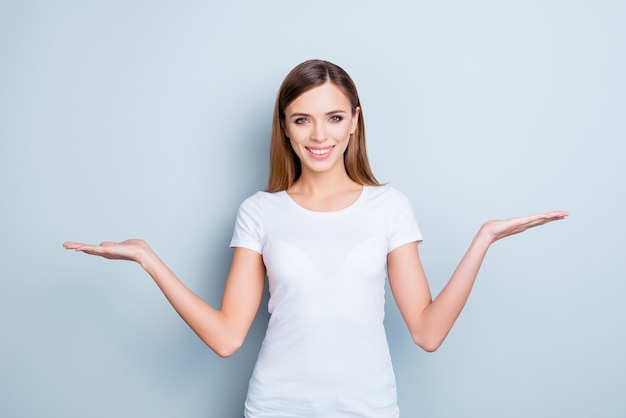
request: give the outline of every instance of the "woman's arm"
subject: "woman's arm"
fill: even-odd
[[[140,264],[154,280],[165,296],[181,317],[204,342],[217,354],[222,357],[230,356],[242,345],[260,304],[265,280],[265,268],[260,253],[244,248],[234,248],[232,264],[227,279],[221,306],[219,310],[212,307],[185,286],[160,259],[143,240],[128,240],[121,243],[106,242],[96,246],[70,242],[63,244],[65,248],[107,258],[134,261]]]
[[[568,215],[563,210],[544,214],[486,222],[480,229],[449,281],[436,298],[432,300],[427,280],[420,259],[416,242],[403,245],[388,254],[388,274],[391,289],[400,311],[416,344],[428,351],[434,351],[441,345],[466,303],[480,267],[490,245],[500,239],[555,220],[563,219]]]

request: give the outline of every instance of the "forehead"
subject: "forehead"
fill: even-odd
[[[343,91],[333,83],[328,82],[319,86],[313,88],[303,93],[287,106],[285,112],[289,114],[294,113],[324,113],[335,110],[343,110],[347,111],[351,109],[351,104],[349,99]]]

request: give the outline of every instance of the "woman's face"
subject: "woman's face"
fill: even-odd
[[[337,87],[331,83],[325,83],[302,94],[285,109],[284,131],[301,163],[303,176],[308,172],[324,172],[332,170],[341,170],[345,173],[343,155],[348,145],[351,134],[356,130],[359,113],[358,108],[353,116],[349,98]]]

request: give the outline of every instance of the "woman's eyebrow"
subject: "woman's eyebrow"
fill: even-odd
[[[311,115],[306,113],[298,112],[290,115],[289,114],[289,118],[296,117],[310,117]],[[341,113],[345,114],[348,113],[344,110],[335,110],[327,112],[326,111],[325,115],[329,115]]]

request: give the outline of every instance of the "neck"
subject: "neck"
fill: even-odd
[[[353,181],[347,174],[343,167],[337,167],[341,170],[333,170],[325,172],[319,172],[303,171],[299,179],[292,185],[288,191],[292,193],[312,195],[315,196],[324,196],[333,195],[339,193],[343,193],[348,190],[361,189],[361,185]]]

